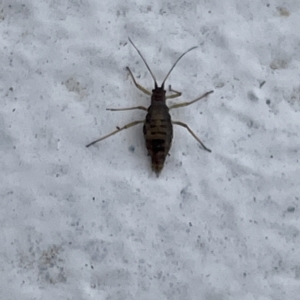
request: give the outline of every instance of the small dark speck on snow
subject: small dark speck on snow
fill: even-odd
[[[129,146],[128,150],[133,153],[135,151],[135,147],[132,145],[130,146]]]
[[[295,207],[291,206],[290,205],[287,209],[288,212],[294,212],[295,211]]]

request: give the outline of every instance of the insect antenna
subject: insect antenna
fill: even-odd
[[[150,73],[153,79],[155,84],[155,88],[157,88],[157,82],[155,77],[146,61],[143,56],[139,50],[132,41],[129,37],[128,38],[130,42],[136,50],[142,59]]]
[[[195,46],[191,48],[186,51],[182,54],[180,56],[173,65],[170,70],[167,74],[165,78],[162,83],[161,87],[162,87],[163,89],[165,82],[174,68],[182,57],[189,52],[194,49],[198,47],[196,46]]]

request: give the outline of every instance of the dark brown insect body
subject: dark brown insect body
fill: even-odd
[[[145,120],[134,121],[116,130],[105,136],[94,141],[85,147],[88,147],[121,131],[121,130],[129,128],[138,124],[144,123],[143,131],[147,149],[152,161],[152,169],[158,176],[163,168],[165,160],[170,150],[173,136],[173,124],[185,127],[202,146],[206,151],[211,152],[201,141],[188,126],[188,125],[179,121],[171,121],[171,117],[169,113],[170,109],[187,106],[198,101],[214,91],[210,91],[192,101],[176,104],[169,107],[165,104],[167,99],[175,98],[181,96],[181,92],[173,90],[169,86],[169,91],[174,93],[166,97],[166,92],[164,85],[166,80],[180,59],[188,52],[196,48],[195,46],[183,53],[175,62],[163,81],[160,88],[158,86],[155,77],[144,58],[140,52],[130,39],[129,40],[141,57],[150,73],[154,81],[155,86],[152,93],[142,86],[137,83],[130,69],[126,67],[136,87],[146,94],[151,96],[151,104],[148,109],[142,106],[138,106],[134,107],[117,109],[106,109],[113,111],[120,111],[138,109],[144,110],[148,112],[146,116]]]
[[[152,160],[152,170],[158,174],[159,174],[162,169],[164,165],[165,160],[170,150],[173,136],[173,129],[171,121],[171,117],[169,113],[169,109],[166,104],[165,95],[165,90],[158,88],[152,91],[153,92],[150,106],[147,113],[143,129],[147,149],[148,153]]]

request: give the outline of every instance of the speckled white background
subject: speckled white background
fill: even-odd
[[[300,291],[299,217],[300,47],[300,1],[249,1],[243,0],[174,2],[168,1],[23,1],[0,2],[1,57],[0,156],[1,233],[0,238],[0,299],[41,299],[94,299],[117,300],[140,299],[199,300],[267,300],[298,299]],[[142,111],[108,112],[105,107],[149,106],[149,98],[135,88],[125,69],[129,65],[140,83],[150,90],[153,86],[152,78],[126,37],[130,37],[142,52],[160,83],[178,56],[192,46],[200,46],[180,60],[166,84],[184,93],[171,103],[188,101],[213,88],[215,94],[188,107],[172,111],[174,119],[186,122],[213,152],[204,152],[185,129],[176,127],[173,146],[161,176],[157,178],[151,171],[140,125],[126,130],[90,148],[85,148],[86,144],[120,126],[146,116]]]

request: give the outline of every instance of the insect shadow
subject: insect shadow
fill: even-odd
[[[192,47],[179,56],[165,77],[160,87],[158,85],[155,77],[143,56],[139,50],[129,37],[130,42],[136,50],[142,59],[151,75],[154,81],[154,88],[151,92],[139,84],[137,82],[132,72],[129,67],[126,68],[136,87],[144,93],[151,96],[151,103],[149,107],[139,106],[124,108],[106,108],[110,111],[122,111],[140,109],[148,112],[147,113],[145,120],[138,120],[117,128],[116,130],[86,145],[87,148],[121,131],[142,123],[144,124],[143,129],[144,136],[148,153],[151,158],[152,165],[152,169],[158,176],[163,168],[165,160],[170,150],[173,136],[173,125],[178,125],[186,128],[193,137],[200,143],[204,150],[211,152],[195,134],[189,127],[187,124],[179,121],[172,121],[169,112],[169,110],[190,105],[206,97],[214,91],[212,90],[207,92],[191,101],[175,104],[169,107],[166,104],[166,100],[176,98],[182,95],[182,93],[173,89],[169,85],[169,91],[173,94],[166,96],[166,91],[164,87],[166,81],[172,71],[181,58],[186,54],[197,47]]]

